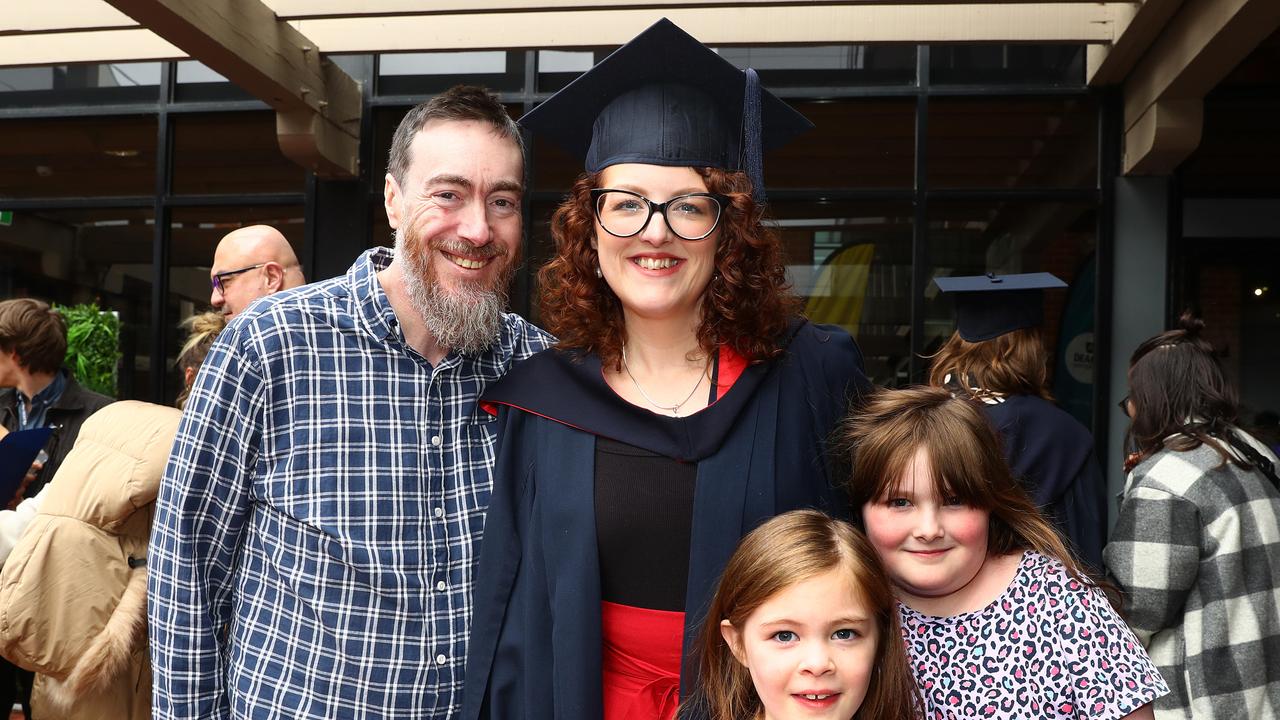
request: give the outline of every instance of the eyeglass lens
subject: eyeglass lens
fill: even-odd
[[[211,285],[212,289],[221,293],[224,292],[224,286],[226,281],[231,278],[246,272],[262,267],[264,263],[257,264],[235,270],[223,272],[213,275],[211,279]]]
[[[702,239],[709,235],[717,226],[721,211],[720,202],[714,197],[703,195],[684,195],[673,198],[664,203],[654,203],[640,195],[626,191],[608,191],[599,195],[596,206],[597,217],[605,230],[616,236],[629,237],[642,231],[655,212],[661,214],[671,231],[683,239],[690,240]]]

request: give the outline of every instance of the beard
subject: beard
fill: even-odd
[[[428,247],[410,230],[407,239],[404,230],[396,229],[395,234],[395,255],[405,265],[404,282],[411,303],[421,317],[427,330],[439,345],[465,354],[474,355],[490,347],[499,336],[508,299],[508,292],[515,271],[516,259],[507,257],[505,250],[495,243],[477,248],[463,241],[448,239],[431,240]],[[466,257],[490,258],[503,265],[491,282],[465,282],[454,288],[445,288],[436,271],[435,262],[445,262],[434,255],[435,249]]]

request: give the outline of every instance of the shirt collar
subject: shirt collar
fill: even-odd
[[[44,426],[48,409],[60,399],[67,386],[68,371],[64,368],[56,372],[50,384],[30,398],[31,410],[27,411],[26,406],[29,399],[19,390],[15,390],[17,398],[20,429],[27,429]]]
[[[356,261],[348,271],[348,278],[355,304],[356,315],[364,329],[379,341],[383,341],[392,336],[399,337],[398,324],[395,313],[385,292],[378,279],[377,274],[389,266],[394,258],[394,250],[386,247],[376,247],[364,252]]]

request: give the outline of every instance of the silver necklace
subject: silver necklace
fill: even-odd
[[[706,365],[704,368],[695,385],[684,399],[674,405],[663,405],[656,402],[640,385],[630,370],[627,360],[625,344],[622,349],[622,361],[625,371],[635,387],[645,400],[655,407],[665,412],[669,412],[674,417],[678,417],[678,410],[690,400],[699,388],[706,373]],[[708,367],[711,358],[708,358]]]

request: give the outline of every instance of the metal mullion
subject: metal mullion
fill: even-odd
[[[972,201],[976,200],[1094,202],[1098,201],[1099,191],[1095,188],[1048,188],[940,188],[927,190],[926,194],[930,200],[943,201]]]
[[[524,236],[523,240],[525,261],[517,274],[512,296],[522,298],[523,314],[526,318],[530,318],[532,307],[532,266],[527,260],[531,254],[531,230],[533,222],[532,210],[533,206],[535,165],[532,136],[526,128],[519,126],[525,147],[524,172],[525,200],[522,204],[522,224]],[[526,114],[534,108],[533,94],[536,89],[538,69],[538,51],[534,49],[526,50],[524,73],[522,115]]]
[[[161,104],[151,102],[140,104],[41,106],[33,107],[0,108],[0,120],[41,119],[51,119],[87,117],[153,116],[160,112]],[[168,103],[165,109],[171,114],[242,112],[267,110],[271,107],[259,100],[244,100],[240,101],[214,102],[205,101]]]
[[[911,316],[909,375],[910,383],[923,381],[924,367],[922,362],[924,323],[924,294],[929,260],[928,238],[927,146],[930,49],[928,45],[918,45],[917,50],[917,86],[915,128],[915,153],[912,242],[912,276],[910,306]]]
[[[232,194],[188,195],[169,195],[167,204],[171,207],[212,207],[242,205],[280,205],[301,204],[305,202],[306,196],[305,192],[301,193]]]
[[[174,137],[171,119],[168,112],[168,105],[172,101],[175,76],[175,63],[167,62],[161,66],[161,96],[157,116],[156,188],[154,202],[154,225],[152,263],[154,275],[152,287],[152,334],[150,348],[150,379],[149,398],[153,403],[164,404],[165,372],[167,353],[167,324],[166,311],[169,286],[170,232],[171,211],[167,201],[172,185]]]
[[[1111,90],[1103,96],[1098,117],[1098,162],[1097,181],[1099,200],[1096,225],[1095,266],[1095,307],[1093,339],[1093,368],[1094,376],[1091,421],[1095,455],[1103,468],[1107,466],[1110,418],[1112,414],[1110,360],[1113,345],[1112,316],[1114,304],[1115,195],[1116,178],[1120,173],[1122,98],[1119,92]]]
[[[0,198],[0,204],[6,210],[21,211],[95,209],[149,208],[154,206],[155,200],[154,196],[107,196],[103,197],[63,197],[41,198]]]

